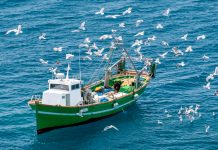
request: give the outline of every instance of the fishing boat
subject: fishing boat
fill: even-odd
[[[131,64],[135,68],[134,64],[128,54],[127,50],[123,49],[122,50],[125,54],[120,57],[116,62],[112,63],[111,62],[112,55],[114,50],[112,48],[110,51],[110,56],[107,65],[104,70],[104,76],[101,80],[85,85],[82,84],[81,78],[70,78],[69,75],[70,67],[70,63],[68,63],[67,71],[66,76],[62,73],[57,73],[54,78],[48,80],[48,90],[44,91],[41,96],[32,96],[31,100],[28,103],[29,105],[35,113],[36,119],[37,133],[39,134],[53,129],[58,128],[83,124],[101,119],[115,114],[124,110],[129,106],[134,103],[137,99],[144,91],[146,87],[150,82],[151,78],[155,76],[156,64],[151,62],[147,72],[147,66],[145,66],[140,70],[133,69],[131,70],[126,68],[126,63],[128,59]]]

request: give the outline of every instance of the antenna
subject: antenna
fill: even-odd
[[[81,77],[81,67],[80,58],[81,60],[80,53],[80,48],[79,51],[79,79],[82,80]]]
[[[66,78],[68,81],[69,77],[70,66],[70,62],[68,62],[67,73]]]

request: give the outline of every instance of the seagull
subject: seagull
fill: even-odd
[[[72,30],[71,32],[75,33],[76,32],[80,32],[80,30],[76,29],[78,30]]]
[[[174,47],[172,48],[174,55],[175,53],[175,56],[183,55],[183,52],[176,47]]]
[[[205,55],[203,55],[202,59],[205,61],[209,60],[209,57]]]
[[[183,62],[177,63],[176,67],[177,65],[177,69],[179,67],[184,67],[185,65],[186,64],[182,61]]]
[[[52,74],[56,75],[57,73],[57,67],[55,68],[49,68],[49,70]]]
[[[140,46],[133,51],[137,52],[140,52],[141,48],[141,46]]]
[[[123,15],[130,14],[132,12],[132,8],[130,7],[121,14]]]
[[[156,36],[151,36],[153,37],[148,37],[147,40],[150,41],[155,41],[156,40]]]
[[[117,30],[113,29],[110,31],[113,33],[117,32]]]
[[[96,50],[98,50],[99,49],[94,41],[93,45],[89,46],[92,48]]]
[[[100,11],[99,11],[94,14],[99,15],[104,15],[104,12],[105,8],[101,8]]]
[[[140,26],[140,24],[144,22],[141,18],[140,20],[137,20],[136,23],[136,27]]]
[[[99,36],[99,40],[101,40],[112,39],[112,35],[106,35],[108,34],[104,35],[103,34],[100,38]]]
[[[102,52],[104,51],[104,48],[100,49],[99,50],[94,52],[95,55],[98,56],[102,56]]]
[[[160,59],[158,57],[155,61],[156,64],[161,64]]]
[[[119,24],[119,27],[124,28],[125,27],[125,23],[123,22]]]
[[[168,113],[168,110],[166,109],[165,108],[164,113]]]
[[[108,54],[104,54],[103,58],[101,59],[105,60],[109,60],[108,56],[106,55]]]
[[[158,25],[157,23],[156,29],[163,29],[163,25],[159,23]]]
[[[213,74],[213,75],[217,76],[218,74],[218,65],[215,69],[215,70]]]
[[[212,115],[214,118],[216,116],[215,112],[213,112]]]
[[[84,58],[83,56],[83,60],[91,60],[93,59],[89,56],[85,56]]]
[[[170,8],[166,9],[163,13],[163,16],[169,16],[170,10]]]
[[[106,18],[110,18],[115,19],[121,15],[108,15],[104,17]]]
[[[48,64],[48,61],[42,60],[44,59],[39,59],[40,63],[43,64]]]
[[[144,31],[140,31],[142,32],[139,32],[135,35],[133,36],[143,36],[144,35]]]
[[[15,35],[20,35],[18,34],[23,33],[22,28],[21,30],[21,25],[18,25],[17,29],[12,29],[7,31],[6,34],[6,35],[12,33],[10,32],[15,32]]]
[[[202,40],[206,38],[206,36],[204,35],[199,35],[201,36],[197,36],[197,40]]]
[[[210,88],[210,82],[209,82],[204,86],[202,87],[209,90],[210,90],[211,86]]]
[[[82,30],[86,30],[85,25],[86,22],[85,21],[81,23],[79,29]]]
[[[110,126],[106,126],[103,131],[106,131],[110,129],[116,129],[114,130],[119,131],[119,129],[113,125],[108,125]]]
[[[158,125],[164,125],[162,124],[164,123],[159,120],[157,120]]]
[[[180,124],[181,123],[183,122],[183,118],[182,115],[179,115]]]
[[[193,51],[192,46],[188,46],[185,51],[186,52],[192,52]]]
[[[167,52],[164,53],[159,55],[161,58],[165,58],[165,56],[169,53]]]
[[[162,41],[161,44],[164,46],[169,47],[169,45],[166,41]]]
[[[172,117],[173,116],[168,113],[166,116],[168,118]]]
[[[210,126],[208,125],[206,125],[205,128],[205,133],[207,134],[209,131]]]
[[[62,48],[64,47],[54,47],[53,50],[57,52],[62,52]]]
[[[181,39],[186,41],[188,36],[188,34],[185,34],[185,35],[181,37]]]
[[[115,37],[115,40],[118,41],[122,41],[123,40],[122,36],[118,36],[120,37]]]
[[[87,37],[87,38],[84,39],[84,43],[88,44],[88,43],[92,42],[89,40],[91,39]]]
[[[92,55],[91,49],[88,49],[87,53],[86,51],[85,53],[89,55]]]
[[[214,74],[209,74],[211,75],[207,76],[206,81],[209,82],[209,80],[213,80],[214,78]]]
[[[144,43],[143,42],[142,40],[141,40],[135,40],[135,42],[133,43],[131,47],[139,46]]]
[[[45,39],[46,33],[42,33],[41,37],[40,35],[38,39],[41,40],[45,40],[46,38]]]
[[[66,54],[66,59],[69,60],[73,58],[75,56],[72,54]]]
[[[84,48],[89,48],[89,45],[87,44],[81,43],[80,45],[79,43],[79,48],[86,47]]]

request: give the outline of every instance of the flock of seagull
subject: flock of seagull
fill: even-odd
[[[87,54],[81,59],[91,61],[93,55],[100,57],[104,60],[109,60],[107,53],[103,54],[106,48],[99,48],[95,42],[91,42],[90,38],[88,37],[77,47],[84,48],[88,51],[84,52]],[[149,58],[145,58],[141,52],[142,45],[148,46],[158,38],[154,35],[145,39],[147,40],[136,39],[131,46],[134,50],[138,57],[132,57],[132,59],[136,61],[143,62],[146,66],[150,66],[153,59]],[[202,114],[198,112],[200,105],[192,106],[183,108],[181,107],[178,112],[178,117],[181,124],[184,117],[188,119],[192,123],[197,117],[200,118]],[[184,53],[189,53],[193,51],[192,46],[190,45],[183,51],[176,47],[172,47],[172,51],[168,51],[158,55],[160,56],[154,60],[156,64],[161,64],[161,59],[165,59],[169,53],[173,53],[175,57],[178,57],[184,55]],[[117,41],[121,41],[123,40],[122,36],[115,36],[116,30],[112,29],[110,34],[106,34],[99,37],[98,40],[102,41],[105,40],[110,39],[112,40],[111,44],[109,48],[112,49],[116,49],[116,45],[112,39],[114,39]],[[99,11],[95,12],[95,15],[105,16],[105,18],[117,19],[118,18],[132,13],[132,8],[130,7],[124,11],[120,14],[112,15],[105,15],[105,8],[101,8]],[[207,84],[202,87],[209,90],[211,89],[210,85],[210,81],[214,79],[218,74],[218,65],[214,72],[210,74],[206,79]],[[6,35],[14,32],[16,36],[23,32],[20,24],[16,29],[7,30]],[[84,20],[77,29],[70,31],[74,33],[77,32],[81,32],[86,30],[86,23]],[[119,132],[119,129],[113,125],[109,125],[104,128],[103,131],[108,131],[106,130],[113,129]],[[167,8],[161,15],[166,17],[170,15],[171,8]],[[138,19],[135,23],[135,27],[139,27],[144,21],[143,19]],[[155,26],[157,30],[163,30],[164,28],[163,24],[159,23]],[[144,36],[145,32],[141,31],[134,35],[135,38]],[[203,40],[207,37],[203,34],[196,37],[197,41]],[[176,68],[183,67],[186,65],[184,61],[180,61],[182,62],[176,64]],[[46,40],[46,33],[42,33],[38,38],[40,40]],[[53,50],[55,52],[62,52],[63,47],[54,47]],[[162,40],[161,45],[168,48],[170,47],[168,42]],[[186,41],[188,40],[188,34],[184,34],[180,39]],[[118,26],[120,28],[125,28],[126,26],[125,22],[121,22]],[[41,58],[38,60],[43,64],[48,64],[48,61]],[[208,61],[210,58],[204,54],[202,57],[203,61]],[[71,54],[66,54],[66,59],[71,59],[75,56]],[[165,111],[166,117],[169,118],[173,116],[166,110]],[[206,124],[205,129],[205,133],[208,133],[210,126]],[[163,125],[163,121],[157,120],[158,125]],[[213,95],[218,96],[218,90],[217,89]],[[51,71],[56,71],[58,68],[52,68]],[[216,116],[215,112],[213,112],[213,116]]]

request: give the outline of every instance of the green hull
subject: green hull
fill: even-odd
[[[32,108],[36,113],[37,133],[42,133],[51,129],[82,124],[96,120],[115,114],[122,111],[136,101],[137,97],[143,93],[145,88],[147,84],[141,88],[141,89],[134,93],[132,92],[130,93],[126,96],[116,100],[93,105],[89,105],[77,107],[69,107],[57,106],[45,105],[38,103],[33,104],[35,105],[30,105]],[[81,109],[85,109],[83,108],[88,108],[88,111],[83,113],[79,113]],[[116,103],[119,105],[114,105]]]

